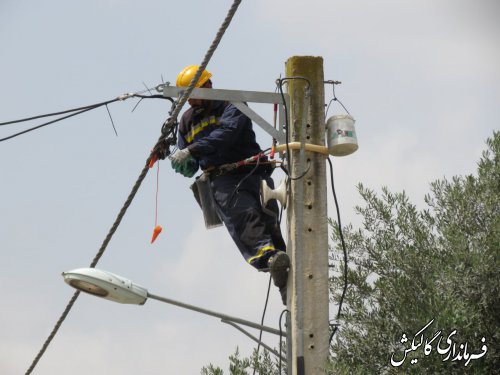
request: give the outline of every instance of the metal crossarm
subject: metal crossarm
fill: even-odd
[[[276,93],[252,91],[231,90],[221,89],[194,88],[189,98],[195,99],[216,100],[230,101],[233,104],[242,112],[280,143],[286,143],[285,134],[283,130],[283,126],[285,122],[283,106],[283,100],[281,94]],[[279,129],[275,128],[249,107],[246,103],[257,103],[278,104],[280,117],[279,124]],[[163,85],[163,95],[166,97],[181,97],[186,88],[182,87]],[[285,99],[287,106],[289,103],[289,98],[288,94],[284,94]]]

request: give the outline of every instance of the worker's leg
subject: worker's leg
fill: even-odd
[[[267,267],[267,259],[278,250],[285,250],[280,246],[285,246],[281,234],[277,235],[277,218],[271,217],[263,211],[260,202],[260,183],[261,177],[257,175],[248,176],[235,192],[237,186],[246,175],[225,175],[212,178],[212,190],[219,209],[221,217],[236,245],[247,262],[259,269]]]

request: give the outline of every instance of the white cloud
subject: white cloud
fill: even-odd
[[[268,279],[267,274],[260,273],[247,264],[232,241],[224,226],[206,231],[201,216],[192,224],[192,230],[186,239],[180,250],[181,254],[177,261],[164,263],[155,271],[156,279],[165,286],[166,290],[173,291],[176,295],[180,287],[182,291],[182,296],[186,298],[196,298],[198,302],[215,304],[219,308],[233,309],[240,310],[244,301],[247,306],[255,302],[256,306],[255,312],[260,312],[260,306],[264,300]],[[278,293],[272,293],[275,300],[279,297]]]

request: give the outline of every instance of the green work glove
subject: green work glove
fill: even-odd
[[[192,158],[190,158],[185,166],[184,170],[181,172],[185,177],[189,177],[189,178],[194,176],[198,170],[198,164],[196,160]]]
[[[198,168],[198,164],[192,156],[187,148],[179,150],[173,154],[170,158],[172,167],[176,173],[179,173],[186,177],[192,177],[197,172]]]

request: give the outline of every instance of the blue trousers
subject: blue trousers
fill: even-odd
[[[257,269],[267,268],[267,259],[279,250],[286,251],[286,246],[282,236],[278,221],[279,215],[278,203],[274,200],[270,200],[266,206],[266,210],[263,210],[260,200],[260,181],[264,178],[270,187],[274,189],[274,183],[270,175],[273,171],[264,169],[258,171],[251,175],[247,173],[235,173],[211,177],[211,187],[219,214],[233,240],[246,261]]]

